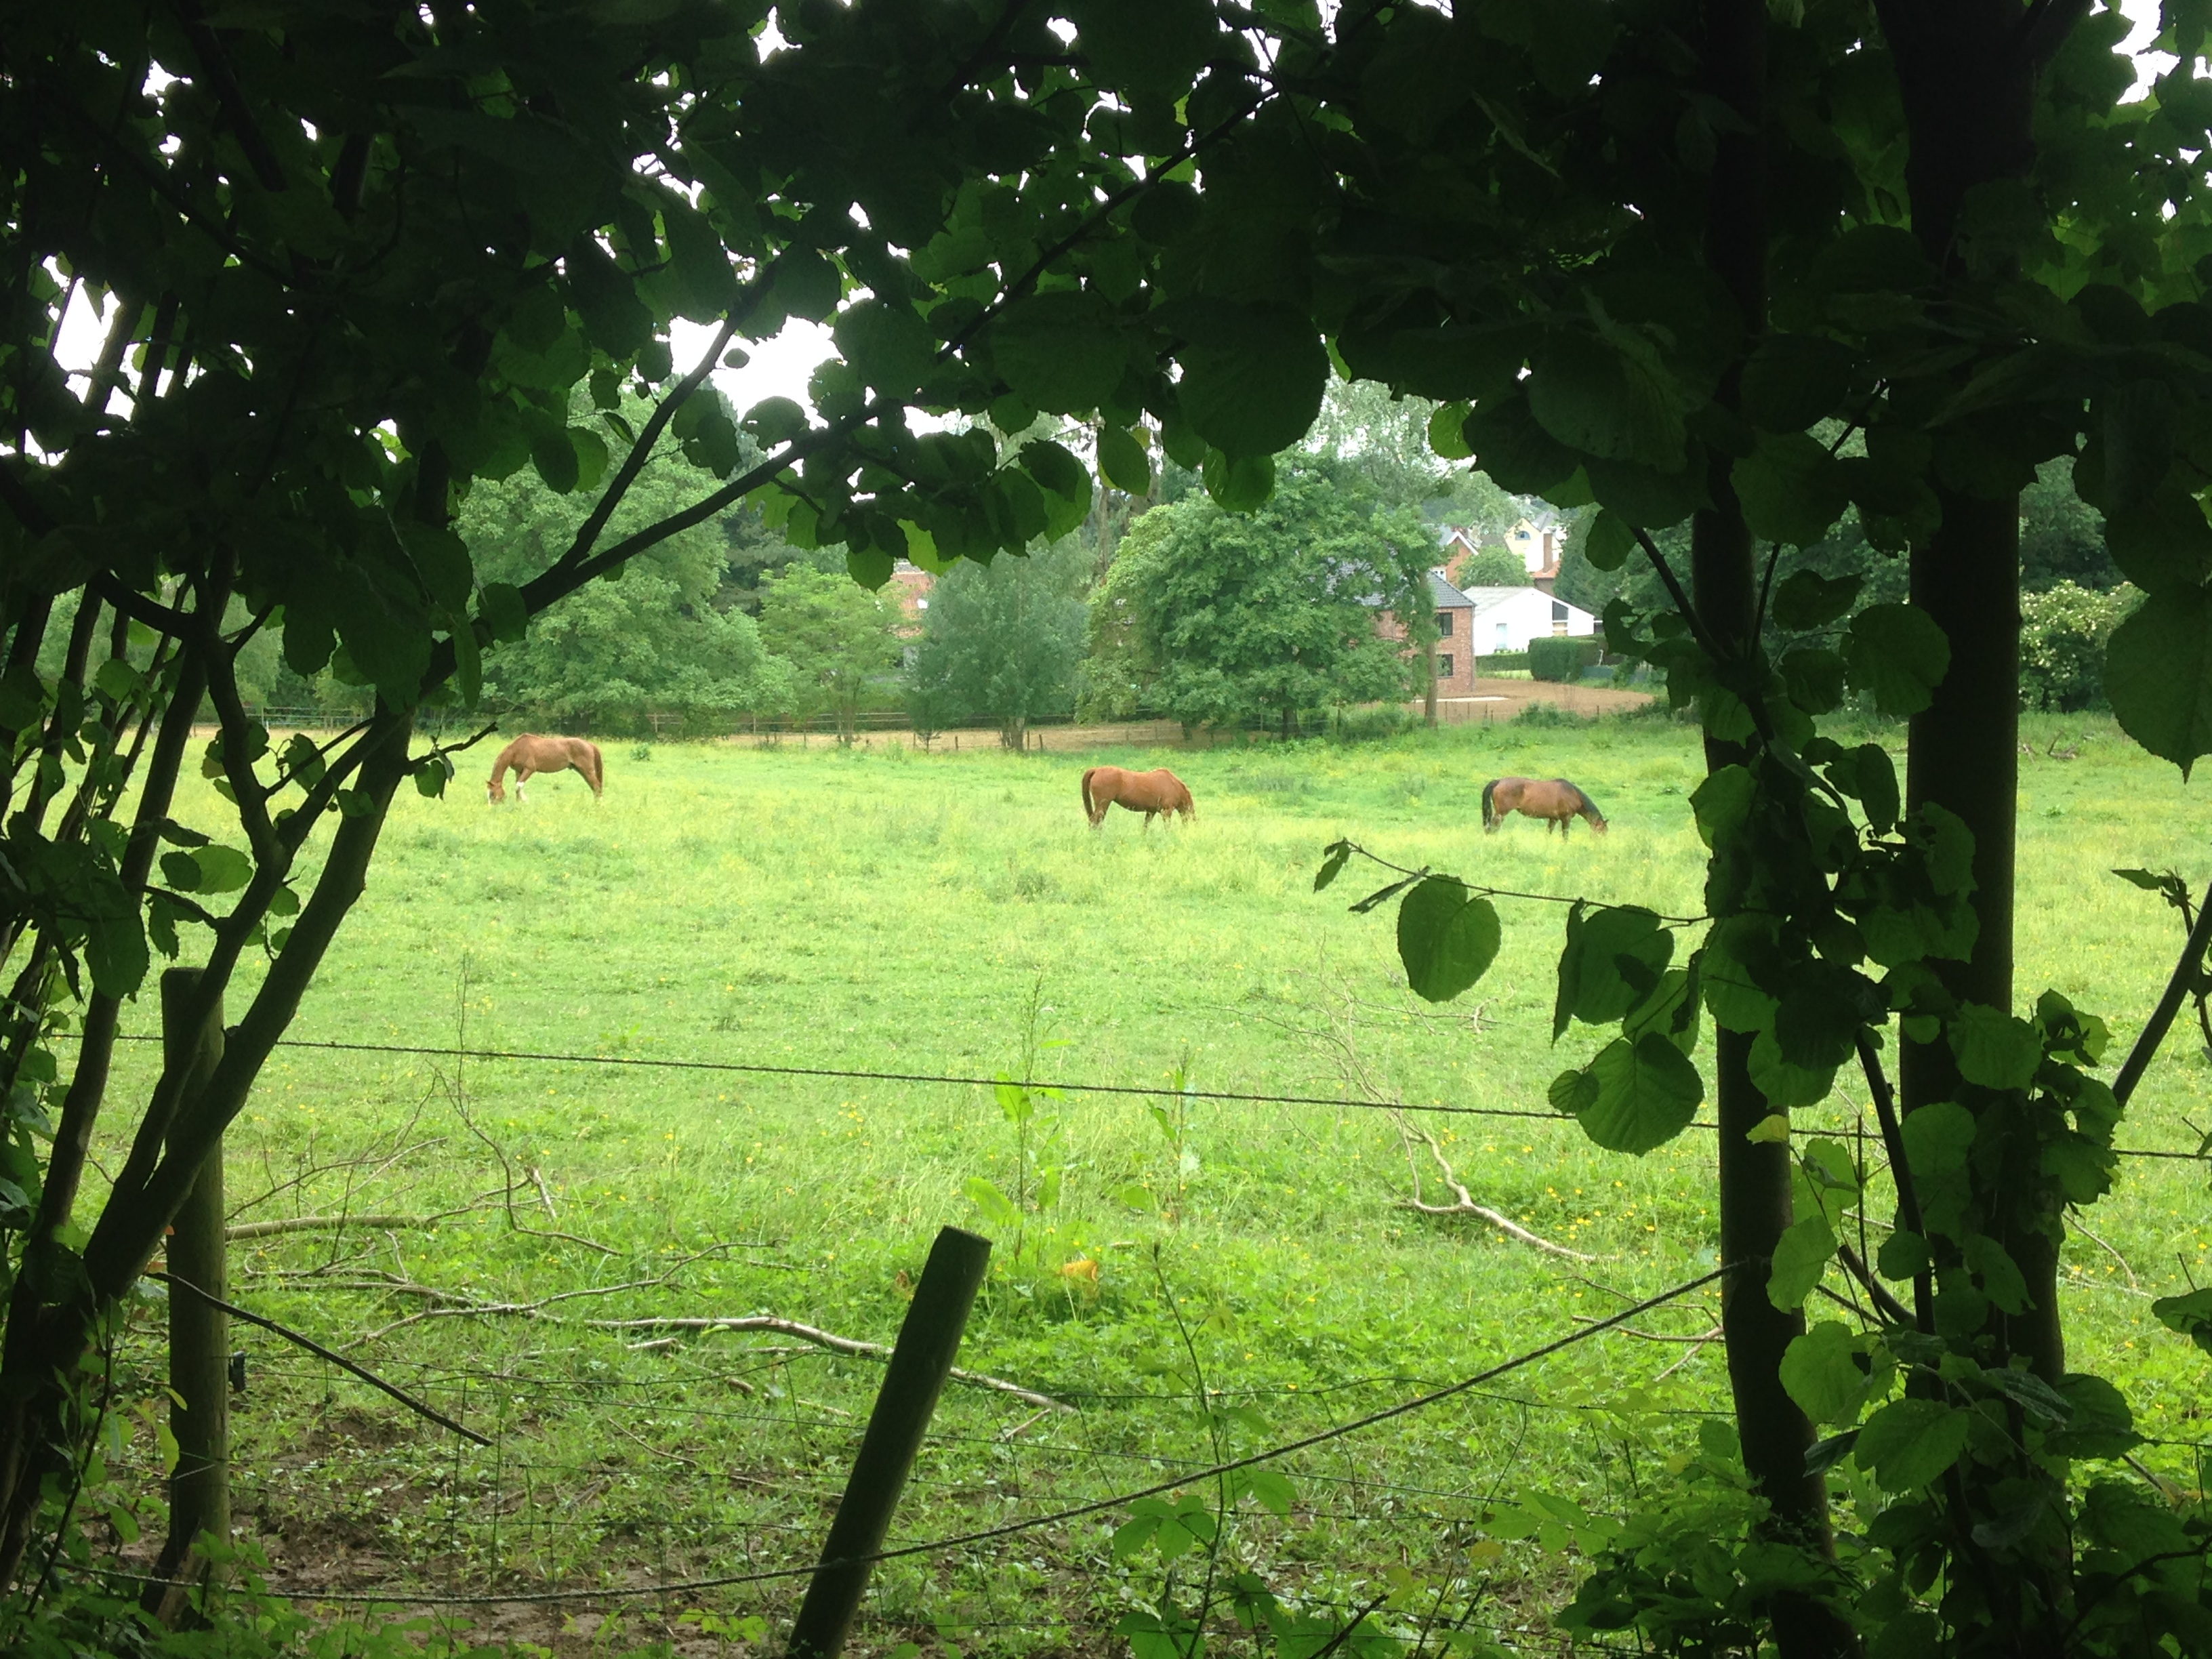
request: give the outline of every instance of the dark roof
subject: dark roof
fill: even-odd
[[[1474,602],[1468,596],[1448,581],[1438,573],[1432,571],[1428,574],[1432,604],[1438,609],[1473,608]]]

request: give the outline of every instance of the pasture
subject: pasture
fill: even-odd
[[[1515,902],[1498,963],[1461,1003],[1433,1009],[1403,988],[1388,915],[1349,915],[1363,872],[1313,894],[1321,848],[1336,837],[1505,888],[1696,912],[1703,855],[1686,805],[1703,769],[1692,728],[1647,718],[1584,726],[1467,726],[1370,744],[1029,755],[607,745],[604,802],[573,773],[536,779],[527,806],[487,806],[475,751],[443,801],[403,793],[362,901],[301,1013],[295,1037],[409,1047],[1118,1084],[1155,1093],[1002,1098],[988,1087],[600,1064],[282,1049],[229,1145],[229,1195],[240,1222],[343,1213],[443,1220],[242,1238],[231,1248],[234,1297],[346,1352],[495,1440],[465,1446],[307,1355],[247,1330],[251,1382],[234,1418],[237,1518],[288,1589],[391,1595],[650,1585],[811,1563],[882,1369],[769,1330],[714,1334],[586,1322],[763,1315],[888,1342],[933,1234],[947,1221],[986,1231],[997,1250],[961,1363],[1069,1403],[1056,1412],[975,1387],[949,1389],[893,1538],[920,1540],[1049,1512],[1327,1426],[1480,1370],[1715,1266],[1708,1130],[1638,1160],[1597,1152],[1572,1122],[1190,1098],[1188,1089],[1542,1111],[1547,1081],[1595,1046],[1585,1030],[1549,1042],[1559,908]],[[1449,1403],[1285,1462],[1297,1498],[1286,1516],[1245,1502],[1223,1559],[1332,1605],[1364,1606],[1390,1571],[1474,1594],[1469,1627],[1508,1647],[1537,1641],[1602,1522],[1711,1440],[1727,1388],[1707,1291]],[[2021,989],[2055,986],[2131,1037],[2180,940],[2170,911],[2106,872],[2133,865],[2205,876],[2201,801],[2102,722],[2032,720],[2021,802]],[[1158,1590],[1158,1560],[1117,1561],[1110,1513],[883,1568],[855,1648],[994,1654],[1121,1650],[1115,1623]],[[2129,1385],[2157,1473],[2194,1483],[2203,1362],[2148,1314],[2212,1245],[2202,1166],[2134,1158],[2068,1255],[2073,1363]],[[459,1629],[563,1651],[748,1651],[778,1628],[801,1580],[631,1599],[437,1611]],[[2131,1147],[2193,1150],[2212,1073],[2185,1018],[2122,1132]],[[1173,767],[1196,796],[1195,823],[1085,825],[1077,779],[1091,763]],[[1573,778],[1612,823],[1562,841],[1525,817],[1482,833],[1481,784],[1507,773]],[[1479,1201],[1590,1261],[1541,1252],[1475,1218],[1414,1212],[1413,1171],[1437,1202],[1439,1156]],[[1800,1118],[1856,1139],[1864,1098],[1852,1079]],[[151,1486],[154,1432],[138,1424],[122,1462]],[[153,1056],[137,1047],[120,1081],[143,1090]],[[151,1032],[150,995],[125,1029]]]

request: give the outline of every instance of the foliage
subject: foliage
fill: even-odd
[[[484,674],[487,691],[534,721],[548,720],[580,730],[650,729],[653,716],[690,716],[792,706],[793,668],[763,652],[753,619],[739,610],[718,608],[726,567],[724,538],[711,522],[684,529],[629,562],[617,580],[593,584],[553,606],[533,624],[527,637],[490,658]],[[574,495],[554,493],[534,472],[519,472],[505,480],[479,483],[465,501],[457,526],[483,580],[519,585],[550,565],[573,540],[588,510]],[[646,462],[609,529],[619,536],[678,512],[714,481],[664,444]]]
[[[2024,707],[2072,712],[2101,705],[2104,648],[2112,634],[2129,613],[2139,596],[2126,584],[2109,592],[2094,591],[2062,578],[2039,591],[2023,591],[2021,601],[2021,695]]]
[[[896,660],[893,612],[882,599],[839,576],[794,563],[763,581],[759,633],[764,647],[790,665],[791,707],[803,714],[826,710],[835,714],[842,738],[849,742],[859,703],[871,683],[886,675]]]
[[[1526,655],[1529,672],[1534,679],[1555,682],[1571,682],[1580,678],[1584,661],[1583,642],[1566,637],[1539,637],[1530,640]]]
[[[1376,613],[1387,610],[1413,620],[1416,650],[1434,637],[1426,580],[1434,541],[1425,524],[1407,511],[1384,507],[1353,478],[1288,461],[1267,503],[1249,514],[1231,513],[1210,501],[1191,501],[1158,507],[1136,522],[1093,597],[1091,708],[1110,714],[1152,700],[1188,725],[1270,719],[1288,733],[1310,711],[1407,696],[1414,670],[1399,643],[1377,637]]]
[[[1455,584],[1463,589],[1493,586],[1526,586],[1533,584],[1524,562],[1509,549],[1486,545],[1462,564],[1455,577]]]
[[[1070,538],[1027,556],[1003,555],[986,567],[963,563],[937,582],[905,675],[908,707],[927,707],[936,727],[953,720],[987,716],[996,719],[1007,747],[1022,748],[1029,720],[1040,714],[1064,714],[1073,708],[1085,635],[1085,586],[1091,570],[1091,551],[1079,538]]]

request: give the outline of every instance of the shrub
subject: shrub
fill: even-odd
[[[1493,674],[1528,670],[1528,659],[1527,652],[1500,652],[1480,654],[1478,659],[1478,672]]]
[[[2107,592],[2087,589],[2063,580],[2045,591],[2021,594],[2021,688],[2023,707],[2072,713],[2103,703],[2102,661],[2106,640],[2132,607],[2137,592],[2125,584]]]
[[[1579,679],[1583,665],[1583,642],[1575,639],[1556,637],[1531,640],[1527,655],[1531,677],[1539,681],[1569,682]]]

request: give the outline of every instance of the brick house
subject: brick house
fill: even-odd
[[[1431,571],[1428,578],[1438,636],[1436,647],[1437,695],[1439,698],[1474,696],[1475,659],[1471,647],[1475,602],[1446,580],[1440,571]],[[1376,618],[1377,636],[1389,640],[1404,640],[1407,631],[1402,621],[1392,611],[1382,611]]]
[[[1565,526],[1547,517],[1542,523],[1524,516],[1504,537],[1505,549],[1519,558],[1533,585],[1549,593],[1558,575],[1565,538]],[[1442,570],[1447,580],[1456,583],[1463,580],[1464,567],[1476,556],[1478,532],[1472,529],[1449,529],[1445,535]]]
[[[934,576],[903,557],[896,561],[884,594],[897,605],[901,618],[894,631],[902,640],[910,640],[921,634],[923,614],[928,609],[929,597],[934,584]]]

